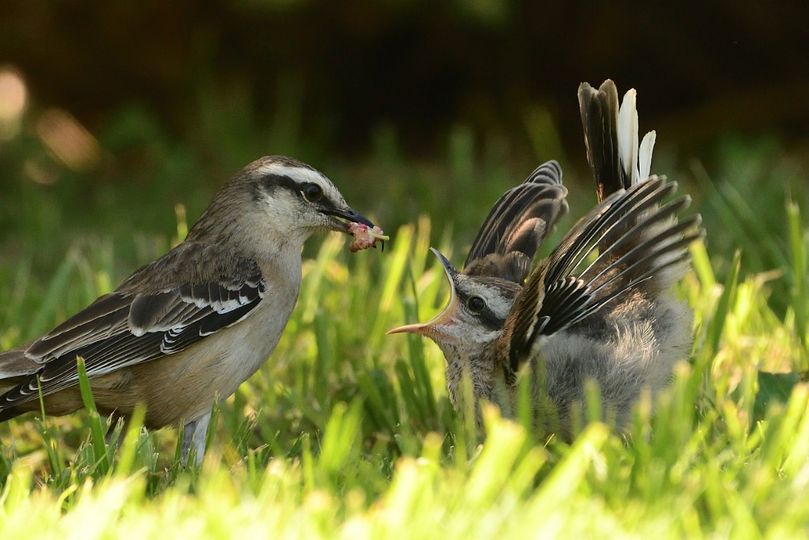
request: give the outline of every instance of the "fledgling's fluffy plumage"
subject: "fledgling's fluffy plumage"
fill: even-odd
[[[146,405],[146,426],[156,428],[171,424],[184,424],[184,457],[193,446],[200,461],[213,400],[227,397],[267,359],[279,340],[297,298],[301,281],[301,250],[306,239],[317,230],[347,231],[348,223],[374,224],[352,210],[330,180],[312,167],[287,157],[271,156],[249,164],[222,187],[182,243],[157,260],[142,267],[111,292],[24,348],[0,354],[0,421],[39,408],[38,392],[41,387],[46,412],[57,416],[82,408],[75,358],[83,357],[97,406],[102,413],[128,416],[139,401]]]
[[[691,338],[691,314],[685,305],[671,296],[670,288],[687,266],[687,246],[701,234],[698,217],[677,220],[690,201],[686,196],[667,201],[677,186],[649,174],[655,134],[647,135],[639,149],[634,89],[628,93],[620,110],[614,84],[608,80],[597,91],[585,83],[580,87],[579,96],[587,150],[596,181],[599,204],[573,227],[548,257],[533,268],[526,281],[493,271],[485,276],[457,270],[437,252],[451,284],[451,297],[448,306],[430,322],[405,326],[390,332],[416,332],[435,340],[447,359],[447,383],[451,398],[457,403],[463,373],[469,373],[475,398],[496,402],[507,412],[514,406],[518,372],[532,376],[536,424],[564,435],[569,433],[572,407],[583,400],[586,380],[598,382],[602,398],[602,411],[620,427],[625,424],[631,407],[645,387],[656,393],[669,382],[673,364],[687,354]],[[470,253],[486,258],[494,246],[479,246],[479,239],[491,236],[486,221]],[[511,229],[521,229],[520,214],[512,214]],[[508,205],[508,194],[496,203],[495,209]],[[561,172],[555,164],[550,168],[559,184]]]

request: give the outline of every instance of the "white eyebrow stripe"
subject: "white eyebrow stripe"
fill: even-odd
[[[307,168],[291,166],[278,163],[271,163],[263,165],[258,168],[258,172],[263,175],[268,175],[272,174],[277,175],[287,176],[298,182],[311,182],[319,185],[323,185],[325,180],[327,186],[331,182],[321,173],[315,170]]]
[[[513,302],[511,302],[500,294],[496,294],[489,300],[490,304],[489,307],[495,315],[502,318],[506,317],[511,309]]]

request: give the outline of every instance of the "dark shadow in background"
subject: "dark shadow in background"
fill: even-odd
[[[244,0],[141,2],[10,0],[0,5],[0,72],[12,86],[27,88],[28,103],[8,132],[0,121],[0,279],[27,257],[44,280],[77,238],[112,239],[121,273],[165,251],[166,236],[176,229],[175,204],[181,202],[193,222],[227,176],[262,154],[288,153],[315,165],[332,177],[352,204],[378,218],[389,232],[423,214],[431,217],[435,239],[450,226],[453,245],[468,246],[486,210],[503,191],[523,179],[541,160],[558,159],[563,165],[574,217],[593,204],[592,182],[586,170],[576,96],[577,84],[613,78],[621,91],[638,88],[642,132],[654,127],[659,135],[654,168],[683,183],[705,218],[709,247],[722,272],[738,246],[765,246],[743,258],[744,271],[761,272],[788,265],[789,249],[784,207],[787,198],[809,208],[809,2],[682,1],[669,3],[604,2],[546,2],[479,0],[418,1]]]
[[[613,77],[621,88],[638,87],[641,97],[644,123],[665,131],[668,143],[697,144],[726,131],[782,133],[788,138],[809,133],[809,5],[805,2],[708,2],[644,3],[642,13],[635,2],[425,1],[250,1],[105,2],[101,1],[51,2],[28,0],[3,3],[0,62],[13,64],[25,74],[36,100],[68,109],[93,131],[125,104],[138,103],[158,113],[162,126],[180,138],[192,127],[200,92],[232,91],[247,99],[259,123],[284,106],[284,92],[300,100],[302,133],[320,137],[336,152],[364,152],[374,128],[384,122],[394,126],[406,151],[427,157],[434,156],[451,126],[460,122],[480,132],[495,131],[510,134],[519,151],[524,139],[526,109],[538,104],[551,115],[566,145],[581,143],[575,105],[576,84]]]

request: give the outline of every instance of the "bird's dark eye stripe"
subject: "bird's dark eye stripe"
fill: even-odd
[[[276,189],[286,189],[298,196],[304,197],[311,202],[320,202],[321,206],[332,207],[332,203],[325,198],[321,187],[317,184],[309,182],[303,183],[296,182],[290,177],[286,175],[276,174],[267,174],[260,179],[255,185],[254,196],[256,200],[262,198],[262,193],[268,193],[272,194]],[[307,197],[306,190],[313,186],[318,189],[320,193],[319,197],[312,197],[311,192],[309,197]]]
[[[473,316],[485,326],[488,330],[498,330],[502,329],[505,323],[505,319],[498,317],[487,305],[483,310],[477,313],[472,313]],[[459,291],[455,291],[460,301],[463,305],[467,305],[469,299],[475,296]]]
[[[488,329],[493,330],[499,330],[503,328],[505,320],[496,316],[490,309],[486,308],[480,313],[476,314],[477,319]]]
[[[265,189],[270,190],[280,187],[295,191],[300,189],[299,185],[291,178],[289,176],[277,174],[268,174],[262,178],[261,184]]]
[[[253,198],[257,201],[263,199],[268,194],[272,195],[277,189],[287,189],[293,192],[297,192],[299,188],[298,184],[288,176],[277,174],[267,174],[256,181],[253,185]]]

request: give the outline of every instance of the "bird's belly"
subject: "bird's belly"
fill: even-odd
[[[282,334],[295,303],[294,295],[290,301],[281,305],[277,302],[259,307],[249,318],[209,337],[181,352],[116,372],[116,379],[105,384],[103,376],[93,383],[99,408],[106,411],[116,410],[124,414],[130,413],[138,401],[146,402],[146,426],[154,428],[192,420],[208,411],[214,400],[227,398],[236,391],[239,385],[255,373],[275,348]]]
[[[620,317],[605,319],[588,332],[562,331],[546,338],[532,352],[531,362],[542,362],[545,390],[558,410],[558,414],[564,420],[573,403],[584,399],[585,383],[588,379],[598,383],[604,412],[615,412],[614,421],[619,428],[628,421],[631,408],[646,387],[654,395],[669,384],[675,362],[687,357],[691,342],[691,313],[683,302],[667,298],[659,298],[648,304],[647,310],[636,313],[622,313]]]

